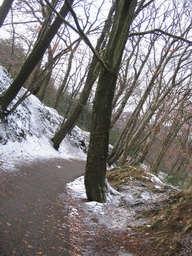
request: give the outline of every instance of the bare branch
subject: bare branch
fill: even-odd
[[[106,70],[112,74],[113,74],[111,70],[110,71],[106,64],[103,60],[99,55],[97,51],[95,50],[86,34],[83,31],[80,26],[76,15],[68,1],[69,0],[66,0],[66,4],[73,17],[78,30],[77,30],[72,26],[61,16],[60,16],[63,20],[64,23],[68,25],[77,33],[82,37],[84,41],[90,48],[93,53],[97,59]],[[58,15],[60,15],[59,14],[51,4],[46,0],[45,1],[50,8]]]
[[[153,30],[152,30],[141,32],[130,33],[129,36],[130,37],[140,35],[152,34],[152,33],[157,35],[162,34],[166,35],[175,39],[181,40],[187,43],[192,44],[192,41],[189,40],[180,36],[174,35],[165,31],[164,31],[160,29],[155,29]]]

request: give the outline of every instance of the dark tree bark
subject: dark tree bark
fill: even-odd
[[[63,20],[60,16],[57,16],[56,18],[49,29],[45,34],[41,40],[38,40],[29,56],[24,63],[20,70],[20,71],[15,79],[9,88],[4,92],[0,95],[0,104],[1,112],[4,113],[7,109],[8,105],[10,104],[17,94],[26,81],[37,64],[40,61],[51,42],[53,38],[62,24]],[[60,11],[60,15],[64,18],[67,14],[68,12],[68,8],[65,2]],[[69,0],[70,4],[72,4],[74,0]]]
[[[104,60],[108,67],[107,71],[102,65],[93,106],[92,119],[91,134],[85,173],[85,186],[88,200],[94,200],[100,202],[105,202],[107,189],[106,180],[106,165],[108,150],[109,133],[111,117],[112,105],[116,83],[121,61],[124,48],[128,37],[130,24],[132,23],[134,11],[137,3],[136,0],[121,0],[116,2],[116,8],[113,26],[104,57]]]
[[[4,0],[0,8],[0,27],[2,26],[6,17],[8,13],[11,8],[12,4],[14,0]]]

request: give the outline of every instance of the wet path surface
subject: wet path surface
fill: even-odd
[[[70,255],[69,240],[69,233],[67,219],[67,207],[65,185],[77,177],[83,174],[85,165],[85,161],[56,159],[38,160],[32,163],[25,164],[23,163],[16,167],[20,171],[9,173],[1,173],[0,178],[0,255],[17,255],[22,256],[42,255],[46,256],[59,255]]]

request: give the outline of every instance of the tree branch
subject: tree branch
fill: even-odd
[[[75,23],[77,27],[77,29],[76,29],[71,25],[64,19],[63,18],[55,9],[48,1],[49,0],[45,0],[45,1],[50,8],[58,15],[62,18],[64,23],[68,25],[77,33],[82,37],[84,41],[89,47],[97,59],[101,64],[108,72],[112,73],[109,69],[106,64],[100,56],[96,50],[95,50],[86,34],[83,31],[80,26],[76,15],[68,1],[69,0],[65,0],[66,4],[74,19]]]
[[[160,29],[153,29],[155,30],[151,30],[143,32],[130,33],[129,36],[130,37],[140,35],[152,34],[152,33],[157,35],[162,34],[163,34],[176,39],[181,40],[187,43],[192,44],[192,41],[191,41],[180,36],[174,35],[170,33],[164,31]]]

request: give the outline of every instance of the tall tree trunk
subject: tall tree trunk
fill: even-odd
[[[4,0],[0,8],[0,27],[2,26],[6,17],[8,13],[11,8],[12,4],[14,0]]]
[[[132,21],[134,12],[137,2],[136,0],[120,0],[116,2],[116,9],[113,26],[104,57],[104,61],[108,66],[109,70],[104,69],[104,67],[101,67],[100,75],[98,83],[93,106],[91,131],[90,142],[85,172],[85,186],[88,200],[94,200],[100,202],[105,202],[107,190],[106,181],[106,165],[108,150],[109,133],[111,116],[113,98],[118,74],[123,52],[128,37],[130,25]]]
[[[61,25],[63,21],[63,19],[59,16],[56,17],[56,18],[49,29],[46,33],[41,40],[37,41],[32,51],[24,63],[20,70],[20,71],[15,79],[9,88],[0,95],[0,108],[2,113],[4,113],[7,109],[8,105],[10,104],[26,81],[37,64],[40,61],[51,42]],[[65,17],[69,11],[67,6],[65,2],[60,11],[60,15],[63,17]],[[74,0],[69,0],[70,4],[72,4]]]
[[[81,93],[80,98],[73,109],[68,118],[61,126],[52,139],[53,143],[55,149],[58,149],[61,142],[65,137],[73,128],[74,127],[76,122],[88,100],[92,87],[94,83],[98,77],[99,73],[99,65],[96,57],[94,55],[93,58],[89,68],[89,70],[83,91]],[[109,31],[111,27],[113,14],[115,5],[113,3],[113,5],[110,10],[109,14],[102,32],[100,37],[97,42],[96,49],[97,52],[104,49],[105,45],[105,38]]]

